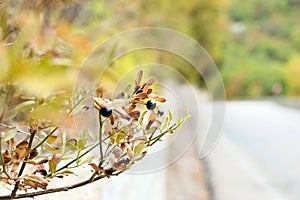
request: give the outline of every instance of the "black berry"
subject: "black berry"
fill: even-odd
[[[152,110],[156,108],[156,103],[154,101],[150,100],[148,101],[147,101],[146,105],[147,109]]]
[[[164,112],[163,110],[159,109],[157,113],[158,115],[163,116]]]
[[[104,117],[109,117],[112,113],[112,109],[109,107],[102,107],[100,110],[100,114]]]

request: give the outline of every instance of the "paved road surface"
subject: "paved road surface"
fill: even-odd
[[[233,101],[226,104],[226,119],[222,137],[214,150],[207,159],[210,173],[210,179],[213,187],[214,195],[213,200],[254,200],[300,200],[300,110],[295,109],[282,106],[270,101]]]

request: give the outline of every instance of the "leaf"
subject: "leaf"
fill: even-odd
[[[90,163],[87,165],[89,165],[98,173],[100,173],[104,170],[102,170],[94,163]]]
[[[103,107],[106,107],[107,105],[107,103],[102,99],[104,98],[94,97],[94,103],[96,108],[99,109]]]
[[[86,144],[85,140],[81,139],[79,139],[77,143],[77,145],[78,149],[83,150],[84,149]]]
[[[146,130],[145,134],[154,134],[155,132],[158,128],[157,126],[152,126],[150,129]]]
[[[116,141],[114,136],[112,136],[110,137],[110,141],[113,145],[115,142]]]
[[[36,148],[32,153],[31,152],[29,158],[30,160],[34,158],[38,155],[38,152]]]
[[[171,110],[169,110],[169,121],[171,122],[173,119],[173,114]]]
[[[23,178],[24,182],[24,185],[29,186],[35,189],[39,188],[46,189],[48,185],[48,181],[45,179],[39,176],[35,175],[30,175]]]
[[[162,103],[166,102],[166,99],[163,97],[162,97],[152,94],[147,95],[150,96],[148,97],[154,100]]]
[[[144,117],[148,111],[149,110],[145,110],[141,115],[139,119],[139,124],[142,125],[144,118]]]
[[[140,111],[136,110],[133,111],[129,112],[131,113],[128,113],[130,117],[134,119],[138,119],[140,116]]]
[[[145,93],[140,93],[136,95],[135,94],[134,98],[143,99],[148,98],[148,95]]]
[[[141,154],[141,153],[143,150],[145,146],[145,142],[140,142],[134,149],[134,156]]]
[[[45,150],[50,151],[55,151],[59,149],[59,148],[54,146],[52,147],[47,146],[46,145]]]
[[[4,135],[4,141],[8,141],[16,136],[17,132],[17,130],[13,128],[14,129],[9,129]]]
[[[77,150],[77,140],[75,139],[71,139],[67,141],[66,145],[69,149],[70,148],[71,151]]]
[[[160,126],[161,128],[161,130],[165,130],[170,122],[168,117],[164,118],[164,119]]]
[[[140,85],[143,73],[143,72],[144,71],[140,70],[137,75],[135,83],[136,85]]]
[[[28,147],[28,142],[24,140],[25,141],[23,141],[18,144],[17,144],[16,148],[21,148]]]
[[[4,164],[6,164],[10,162],[13,158],[9,155],[8,151],[7,150],[2,154],[4,159]]]
[[[66,175],[72,174],[73,175],[77,175],[75,173],[69,170],[65,170],[60,173]]]
[[[13,111],[11,112],[20,112],[28,110],[36,106],[36,101],[32,100],[28,100],[30,101],[26,101],[21,103],[14,107]]]
[[[134,155],[131,149],[129,148],[126,149],[128,155],[131,161],[132,159],[133,161]]]
[[[15,153],[16,152],[15,158],[18,160],[25,158],[29,153],[30,151],[31,150],[27,147],[23,147],[21,144],[18,148],[17,146]]]
[[[116,142],[119,144],[121,141],[122,140],[126,137],[126,134],[121,132],[119,132],[116,137]]]
[[[51,174],[55,174],[57,166],[57,162],[52,159],[51,159],[48,164],[49,165],[49,169],[51,173]]]
[[[48,159],[45,158],[39,161],[31,160],[27,160],[26,163],[36,165],[40,165],[48,162]]]
[[[58,137],[56,136],[50,135],[52,136],[48,137],[49,138],[45,141],[49,144],[51,144],[55,142]]]

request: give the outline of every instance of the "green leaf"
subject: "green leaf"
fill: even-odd
[[[75,139],[71,139],[67,141],[66,146],[68,148],[72,151],[77,150],[77,140]]]
[[[169,110],[169,115],[170,121],[169,119],[170,123],[173,119],[173,114],[171,110]]]
[[[168,117],[164,118],[164,119],[160,126],[161,128],[161,130],[165,130],[169,124],[170,122]]]
[[[32,100],[28,100],[30,101],[26,101],[19,104],[15,107],[14,107],[13,111],[21,112],[24,111],[28,110],[36,106],[36,101]]]
[[[86,142],[85,140],[81,139],[79,139],[77,143],[77,145],[78,149],[83,150],[85,148]]]
[[[72,174],[76,175],[75,174],[75,173],[69,170],[65,170],[60,173],[59,174],[67,175]]]
[[[119,132],[116,137],[116,142],[118,143],[122,142],[120,141],[123,140],[126,136],[126,134],[122,132]]]
[[[142,125],[144,118],[144,117],[148,111],[149,110],[145,110],[141,115],[139,119],[139,124]]]
[[[49,144],[51,144],[55,142],[58,137],[56,136],[51,135],[52,136],[48,136],[50,137],[45,141]]]
[[[55,174],[57,166],[57,162],[52,159],[51,159],[48,164],[49,165],[49,169],[52,175]]]
[[[148,130],[146,130],[145,134],[152,134],[159,128],[155,126],[154,126],[152,127]]]
[[[140,142],[134,149],[134,156],[141,154],[141,153],[145,147],[145,142]]]
[[[16,136],[17,132],[17,130],[13,128],[14,129],[9,129],[4,135],[4,141],[8,141]]]

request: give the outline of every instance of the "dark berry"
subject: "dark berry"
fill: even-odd
[[[158,115],[163,116],[164,112],[163,110],[159,109],[157,113]]]
[[[150,100],[148,101],[147,101],[146,105],[147,109],[152,110],[154,110],[156,107],[156,103],[154,101]]]
[[[112,109],[109,107],[102,107],[100,110],[100,114],[104,117],[109,117],[112,113]]]

